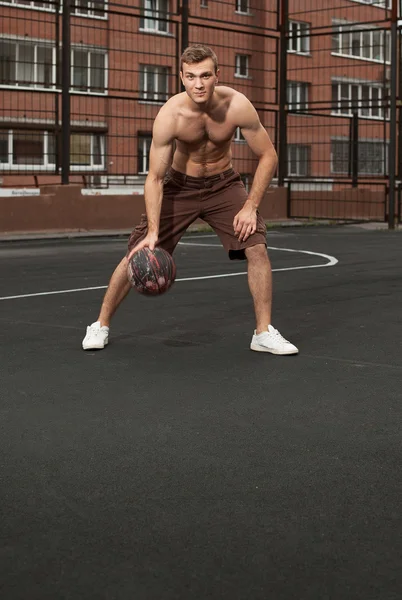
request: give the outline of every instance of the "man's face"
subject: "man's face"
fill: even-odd
[[[215,72],[214,64],[212,58],[208,58],[199,63],[189,64],[183,63],[181,74],[181,80],[189,97],[197,104],[204,104],[208,102],[212,96],[216,85],[218,81],[218,75],[219,71]]]

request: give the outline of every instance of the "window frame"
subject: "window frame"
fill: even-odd
[[[349,156],[350,140],[346,137],[331,137],[330,142],[330,170],[332,175],[345,176],[350,176],[350,165],[351,157]],[[389,149],[389,144],[388,140],[384,145],[384,140],[374,139],[364,139],[359,140],[358,149],[358,153],[363,145],[367,145],[371,144],[376,146],[376,152],[381,146],[381,157],[377,164],[382,164],[381,172],[361,171],[360,166],[362,161],[359,155],[358,160],[358,175],[370,177],[377,176],[382,177],[387,176],[388,155]],[[347,150],[346,169],[336,170],[334,168],[334,153],[333,144],[336,143],[344,144]]]
[[[389,31],[379,28],[364,27],[364,25],[357,26],[347,22],[334,20],[332,27],[332,40],[331,55],[336,56],[375,63],[391,65],[390,54],[391,35]],[[359,34],[359,44],[360,54],[353,54],[353,35]],[[379,45],[375,43],[375,34],[380,34],[380,54],[379,58],[374,57],[375,48]],[[370,56],[365,56],[364,52],[367,47],[364,43],[364,38],[370,35],[370,42],[369,46],[370,52]],[[336,40],[337,49],[334,50],[334,44]],[[346,39],[347,45],[343,40]]]
[[[54,40],[45,40],[33,38],[9,37],[4,37],[0,34],[0,41],[16,45],[14,60],[14,83],[2,83],[0,80],[0,88],[5,89],[16,89],[14,88],[29,90],[54,91],[61,92],[61,87],[57,85],[57,48]],[[109,58],[107,49],[96,46],[72,45],[70,58],[71,64],[71,78],[70,91],[77,94],[96,95],[104,96],[108,94],[108,80]],[[34,49],[34,59],[33,63],[28,63],[32,66],[34,74],[34,81],[32,84],[18,81],[17,77],[18,73],[18,67],[19,49],[22,44],[31,45]],[[46,85],[37,82],[38,67],[41,63],[37,62],[38,48],[50,48],[52,57],[51,72],[51,85]],[[87,54],[87,74],[88,84],[85,89],[74,86],[74,51],[81,51]],[[101,54],[104,58],[104,70],[103,68],[104,87],[103,91],[95,90],[91,89],[92,85],[91,81],[94,71],[91,67],[91,54]]]
[[[233,138],[233,141],[237,143],[247,143],[247,142],[242,133],[240,127],[236,127]]]
[[[235,13],[241,15],[247,15],[249,16],[251,14],[250,9],[250,0],[235,0]],[[242,10],[242,2],[246,2],[247,7],[246,11]]]
[[[362,4],[369,5],[375,8],[380,8],[386,10],[391,10],[392,4],[392,0],[388,0],[388,6],[387,4],[387,0],[384,0],[384,4],[380,1],[375,3],[371,0],[351,0],[351,1]]]
[[[11,37],[4,37],[0,34],[0,42],[15,45],[14,62],[13,66],[14,74],[14,79],[13,83],[4,83],[0,81],[0,88],[17,88],[19,89],[53,91],[57,89],[56,84],[56,46],[53,41],[44,40],[40,40],[33,38]],[[33,68],[33,79],[32,83],[24,81],[19,81],[18,76],[18,70],[20,51],[22,45],[32,46],[33,50],[33,62],[28,64]],[[51,69],[51,83],[47,85],[38,82],[38,63],[38,52],[38,48],[44,48],[51,49],[52,58]]]
[[[249,73],[250,73],[250,60],[251,56],[248,54],[236,54],[235,57],[235,69],[234,76],[237,78],[246,79],[250,79],[251,77]],[[241,61],[242,57],[246,59],[246,74],[242,74],[240,71]]]
[[[18,0],[12,0],[8,1],[4,0],[0,0],[0,5],[11,7],[19,8],[29,10],[34,10],[53,13],[56,12],[56,7],[55,3],[51,4],[47,7],[35,6],[35,0],[29,0],[31,3],[31,5],[27,5],[23,4]],[[108,0],[104,0],[104,14],[103,16],[91,14],[87,14],[81,13],[74,11],[74,6],[72,9],[72,15],[79,17],[106,20],[108,19]],[[63,0],[60,0],[60,14],[62,11],[62,4]],[[93,5],[93,0],[89,0]],[[77,0],[78,2],[81,0]]]
[[[80,94],[99,95],[107,95],[108,91],[108,72],[109,68],[108,51],[105,49],[97,47],[72,45],[70,59],[70,75],[71,79],[70,86],[70,91]],[[86,67],[87,73],[87,86],[84,88],[74,86],[74,52],[82,52],[86,53],[87,63]],[[93,70],[91,67],[91,55],[98,54],[104,56],[104,87],[103,91],[95,90],[91,89],[92,85]]]
[[[103,16],[92,14],[90,14],[90,10],[94,11],[97,9],[93,6],[92,8],[88,8],[88,13],[86,14],[83,12],[78,12],[78,6],[75,7],[75,11],[73,8],[72,14],[75,16],[87,18],[91,18],[107,20],[108,18],[108,0],[104,0],[104,5],[103,10],[104,14]],[[89,0],[89,2],[93,5],[95,4],[95,0]],[[80,2],[80,0],[75,0],[76,4]]]
[[[359,118],[363,118],[375,120],[388,121],[390,117],[390,107],[384,106],[384,98],[390,93],[389,88],[378,83],[370,82],[355,81],[336,79],[331,80],[331,92],[332,102],[331,114],[341,116],[352,117],[356,108]],[[373,95],[373,88],[378,92],[378,105],[374,107],[372,103]],[[354,101],[353,96],[356,91],[352,89],[357,87],[357,103],[358,107],[351,107]],[[364,106],[364,90],[368,89],[368,107]],[[348,86],[348,96],[343,96],[342,86]],[[337,90],[337,96],[334,100],[334,91],[335,85]],[[372,114],[373,108],[378,110],[378,115]],[[335,101],[337,104],[337,109],[334,108]],[[346,108],[341,104],[347,104]]]
[[[137,171],[138,175],[147,175],[149,171],[149,154],[152,142],[152,133],[142,133],[142,132],[137,134]],[[142,146],[142,167],[140,170],[140,143]],[[149,148],[146,147],[149,142]],[[147,167],[145,170],[143,168],[144,166]],[[143,151],[145,147],[145,152]]]
[[[0,163],[0,171],[15,171],[22,172],[27,171],[31,172],[33,171],[56,172],[56,162],[49,162],[49,136],[54,135],[55,150],[57,148],[58,140],[54,132],[43,129],[32,130],[30,129],[15,129],[9,128],[7,129],[0,129],[0,133],[7,132],[8,136],[8,147],[7,151],[8,159],[8,163]],[[35,134],[40,133],[43,135],[43,164],[13,164],[14,146],[14,132],[29,133]],[[72,131],[70,135],[81,135],[90,136],[90,147],[91,165],[80,165],[72,164],[70,154],[70,166],[71,172],[79,172],[106,171],[106,135],[102,133],[86,131]],[[93,162],[94,152],[95,136],[100,136],[101,160],[101,164],[96,164]]]
[[[289,53],[306,56],[310,56],[310,40],[311,36],[310,32],[311,26],[309,22],[289,20],[289,32],[287,52]],[[301,48],[303,39],[306,39],[307,45],[307,50],[302,50]],[[306,26],[307,31],[307,35],[300,35],[302,27],[300,26]],[[290,35],[291,26],[293,27],[296,26],[296,35]],[[296,48],[291,48],[291,42],[295,42]]]
[[[90,152],[91,164],[87,165],[73,164],[71,157],[71,149],[70,152],[70,168],[72,172],[102,171],[106,171],[106,138],[105,134],[96,132],[80,131],[72,131],[71,136],[77,135],[86,136],[90,136]],[[95,150],[94,152],[95,140],[96,135],[100,138],[100,146],[101,150],[100,154],[101,158],[101,164],[95,164],[94,161]]]
[[[310,83],[301,81],[287,80],[287,101],[288,111],[298,113],[298,112],[303,113],[307,111],[309,106],[309,95]],[[294,89],[296,90],[296,102],[293,102],[290,96],[290,91]],[[305,99],[302,103],[301,92],[304,88],[305,92]]]
[[[142,0],[141,5],[141,10],[140,25],[139,30],[142,32],[160,35],[171,35],[169,24],[170,4],[170,0],[154,0],[156,4],[157,8],[154,10],[146,8],[145,3],[151,1],[152,3],[152,0]],[[158,15],[163,13],[159,7],[161,2],[165,2],[166,6],[166,19],[160,17],[155,18],[155,16],[150,17],[146,16],[147,11],[150,12],[155,13]],[[147,27],[146,25],[148,21],[153,21],[156,25],[156,27]],[[166,30],[160,29],[159,24],[164,23],[166,27]]]
[[[240,173],[240,177],[247,192],[248,194],[252,186],[252,183],[253,177],[251,173]]]
[[[295,143],[287,144],[287,177],[309,177],[311,174],[311,145]],[[300,151],[304,149],[307,153],[306,162],[305,160],[306,168],[306,173],[294,172],[291,171],[291,167],[292,161],[290,154],[293,148],[296,150],[296,162],[297,166],[296,171],[300,171],[300,165],[305,163],[300,156]]]
[[[145,103],[160,104],[164,104],[169,97],[169,90],[170,70],[170,66],[143,64],[139,64],[139,92],[140,102]],[[163,73],[166,78],[166,90],[163,92],[158,91],[159,83],[160,69],[163,69],[164,73]],[[154,79],[154,91],[149,91],[146,89],[149,76]],[[144,85],[144,89],[141,88],[141,78],[143,78]],[[147,95],[155,97],[147,97]]]

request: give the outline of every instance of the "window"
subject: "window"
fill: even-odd
[[[235,3],[236,8],[236,12],[240,13],[249,14],[249,0],[236,0],[236,5]]]
[[[241,131],[241,127],[237,127],[235,131],[234,137],[234,141],[237,142],[244,142],[246,141]]]
[[[55,3],[50,0],[46,1],[46,0],[42,1],[30,0],[1,0],[1,3],[8,4],[17,5],[17,6],[33,8],[52,10],[53,12],[55,9]]]
[[[1,151],[0,168],[17,168],[20,170],[35,168],[43,169],[55,167],[55,139],[54,134],[41,131],[3,131],[0,131],[0,145]]]
[[[55,89],[56,81],[56,49],[53,43],[38,42],[30,40],[20,40],[0,39],[0,84],[22,87],[30,87],[44,89]],[[102,51],[81,48],[71,50],[71,85],[72,89],[88,92],[106,93],[106,80],[107,66],[106,53]]]
[[[363,83],[332,82],[332,113],[350,116],[356,113],[361,117],[385,119],[389,119],[389,89],[377,84]]]
[[[44,88],[53,88],[55,84],[56,72],[55,48],[50,44],[42,42],[25,41],[0,39],[0,84],[25,87]]]
[[[243,55],[237,54],[235,58],[235,76],[238,77],[242,77],[246,78],[249,77],[249,56],[247,55]]]
[[[71,9],[74,14],[91,17],[98,17],[103,18],[107,17],[106,8],[106,4],[107,0],[75,0]],[[26,8],[29,8],[54,11],[56,10],[56,4],[55,0],[45,0],[41,1],[31,0],[0,0],[0,4],[9,4]],[[62,0],[60,0],[61,4]]]
[[[71,87],[76,90],[103,93],[106,91],[106,54],[103,52],[78,48],[72,50],[71,57]]]
[[[56,138],[53,132],[39,131],[2,130],[0,134],[0,168],[27,170],[54,170],[56,166]],[[71,162],[71,169],[76,171],[101,169],[105,169],[105,139],[103,135],[86,133],[72,133],[71,138],[71,146],[70,150]]]
[[[287,89],[288,109],[291,111],[302,111],[307,110],[308,106],[308,92],[309,84],[304,82],[288,81],[287,85]]]
[[[207,8],[208,8],[208,0],[200,0],[200,7]]]
[[[168,97],[168,80],[169,70],[167,67],[147,65],[140,65],[140,97],[145,100],[165,102]]]
[[[148,134],[142,134],[144,135],[139,135],[138,140],[138,174],[144,174],[148,173],[149,169],[149,154],[152,140],[152,136]]]
[[[333,26],[332,45],[332,53],[350,57],[383,63],[384,61],[390,64],[391,56],[391,40],[389,31],[360,29],[358,30],[352,24],[338,24]]]
[[[298,53],[299,54],[308,54],[310,51],[310,26],[308,23],[292,21],[289,21],[289,31],[288,48],[288,52]]]
[[[0,167],[1,169],[1,165],[8,164],[9,162],[9,134],[8,132],[0,131]]]
[[[104,136],[99,134],[77,133],[72,133],[70,143],[71,170],[78,170],[105,169],[105,140]]]
[[[306,176],[310,175],[310,157],[311,151],[310,146],[304,145],[292,144],[288,144],[288,176]]]
[[[240,176],[243,183],[247,192],[249,192],[251,188],[252,182],[252,177],[250,174],[246,173],[241,173]]]
[[[168,14],[168,0],[142,0],[142,15],[140,21],[140,28],[144,30],[159,33],[168,33],[168,24],[167,20]]]
[[[383,175],[387,173],[388,145],[388,141],[385,145],[382,141],[371,140],[367,141],[359,141],[358,146],[358,175]],[[332,174],[350,175],[352,167],[351,162],[351,147],[348,139],[341,140],[337,139],[331,141],[331,170]]]
[[[106,8],[106,0],[74,0],[74,6],[72,10],[74,14],[94,17],[105,17],[107,16],[105,8]]]
[[[354,1],[363,4],[368,4],[375,7],[387,9],[391,9],[392,4],[392,0],[352,0]]]

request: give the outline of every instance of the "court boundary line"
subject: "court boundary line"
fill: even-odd
[[[303,250],[268,246],[268,249],[273,250],[305,254],[322,257],[328,260],[326,264],[308,265],[272,269],[272,272],[280,272],[319,268],[323,268],[335,266],[339,261],[333,256],[321,253],[311,251]],[[20,299],[26,298],[65,294],[106,289],[107,285],[82,288],[76,288],[64,290],[59,290],[16,295],[0,297],[0,301]],[[194,277],[178,278],[176,282],[200,281],[204,280],[226,278],[247,275],[247,270],[242,272],[218,274]],[[217,247],[222,248],[222,246],[217,244],[194,244],[190,242],[180,242],[180,245],[193,246],[198,246]],[[206,236],[199,236],[204,238],[209,237],[216,237],[212,235]]]

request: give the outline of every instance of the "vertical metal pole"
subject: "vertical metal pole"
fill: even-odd
[[[287,189],[287,195],[286,199],[287,203],[287,218],[291,218],[293,217],[292,212],[291,193],[291,182],[289,179]]]
[[[399,181],[402,177],[402,114],[400,102],[402,98],[402,47],[401,32],[398,28],[398,59],[398,96],[399,104],[397,117],[398,123],[398,140],[397,144],[398,148],[398,166],[396,176]],[[398,193],[400,199],[400,189]],[[385,154],[386,157],[386,151]]]
[[[358,185],[359,161],[358,157],[359,137],[359,117],[357,112],[354,112],[352,119],[352,181],[352,187],[356,188]]]
[[[189,0],[182,0],[181,9],[182,22],[181,39],[181,53],[188,47],[189,43]]]
[[[71,131],[70,122],[70,88],[71,48],[71,34],[70,30],[71,22],[71,0],[63,0],[62,28],[62,117],[61,135],[62,161],[62,176],[61,178],[63,186],[69,184],[70,170],[70,135]]]
[[[353,138],[353,118],[352,116],[349,120],[349,129],[348,150],[348,177],[351,178],[352,176],[352,168]]]
[[[55,32],[56,44],[55,53],[56,51],[55,62],[56,75],[55,82],[55,96],[54,94],[55,110],[54,136],[55,144],[55,173],[60,174],[60,156],[59,143],[60,135],[59,137],[60,115],[59,99],[60,77],[60,0],[57,0],[55,6]]]
[[[388,226],[389,229],[395,229],[395,197],[396,175],[396,161],[397,139],[397,58],[397,47],[398,27],[397,23],[398,13],[398,0],[392,0],[391,29],[391,75],[390,108],[390,140],[388,156],[389,166],[389,171]]]
[[[287,102],[287,44],[288,22],[288,0],[281,0],[280,44],[279,47],[279,155],[278,178],[278,186],[283,186],[287,173],[287,112],[286,108]]]
[[[189,44],[189,0],[181,0],[181,55]],[[182,83],[181,83],[180,87],[181,91],[184,91],[184,87]],[[180,62],[180,56],[179,58],[179,64]],[[180,65],[179,68],[180,71]]]
[[[180,46],[181,42],[179,38],[180,29],[180,25],[178,21],[173,25],[175,25],[176,43],[176,67],[177,71],[176,84],[176,92],[174,93],[179,93],[179,92],[184,90],[184,89],[181,84],[180,73],[180,57],[181,53],[180,50]]]

